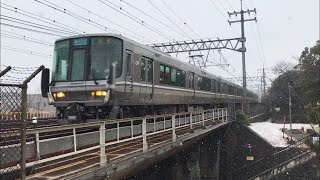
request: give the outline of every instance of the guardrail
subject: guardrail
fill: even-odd
[[[26,113],[27,119],[32,119],[33,117],[42,118],[55,118],[56,116],[55,112],[28,112]],[[22,116],[22,112],[0,112],[0,120],[21,120]]]
[[[197,129],[212,125],[226,122],[228,119],[228,114],[227,109],[213,109],[187,113],[179,113],[164,115],[140,117],[136,118],[116,120],[109,120],[78,124],[42,128],[30,129],[26,132],[28,136],[34,137],[27,144],[27,168],[44,163],[74,156],[94,151],[99,152],[100,166],[104,166],[109,161],[113,158],[107,159],[106,147],[128,142],[133,141],[140,142],[141,146],[135,151],[130,153],[141,151],[142,152],[146,151],[150,148],[157,145],[157,143],[150,143],[152,139],[158,138],[159,142],[174,142],[178,138],[186,135]],[[1,161],[0,168],[6,168],[6,171],[0,169],[0,173],[5,172],[13,166],[17,166],[19,162],[5,162]],[[3,148],[10,148],[14,151],[17,150],[15,144],[7,147],[0,147],[0,155]],[[6,131],[6,136],[11,133]],[[0,131],[0,137],[3,135]],[[114,158],[120,158],[120,156]],[[48,138],[49,133],[50,137]]]

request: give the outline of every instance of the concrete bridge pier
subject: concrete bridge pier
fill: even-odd
[[[186,156],[187,156],[187,164],[189,175],[189,179],[192,180],[201,179],[200,170],[200,146],[198,145],[199,146],[192,147]]]

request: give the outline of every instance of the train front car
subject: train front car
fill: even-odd
[[[42,78],[42,92],[43,96],[47,95],[49,102],[55,106],[57,110],[57,115],[59,119],[67,119],[70,121],[84,121],[87,119],[105,118],[110,116],[112,105],[107,106],[112,96],[112,92],[115,91],[115,80],[119,80],[121,78],[123,62],[123,40],[119,37],[108,35],[87,35],[85,36],[76,36],[57,40],[55,43],[51,82],[46,85],[46,83],[50,81]]]

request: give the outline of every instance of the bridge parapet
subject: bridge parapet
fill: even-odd
[[[194,112],[169,114],[156,116],[150,116],[116,120],[101,120],[94,122],[32,129],[27,130],[27,168],[35,169],[34,173],[29,177],[41,177],[41,172],[58,167],[62,164],[70,163],[71,164],[82,162],[84,158],[88,158],[85,162],[90,162],[84,169],[101,167],[110,165],[110,162],[124,158],[130,155],[146,152],[165,144],[173,143],[181,138],[185,137],[200,129],[204,129],[213,125],[222,124],[228,121],[228,110],[220,108]],[[1,172],[7,172],[15,166],[18,166],[18,162],[5,162],[1,161],[0,177],[6,175]],[[16,144],[12,144],[12,146],[0,147],[0,153],[9,152],[8,148],[13,151],[17,150]],[[9,135],[14,139],[17,134],[16,132],[0,132],[0,137],[4,134]],[[73,174],[66,169],[66,173],[59,174],[62,176]],[[82,169],[78,169],[75,173],[79,173]],[[2,151],[5,147],[6,151]]]

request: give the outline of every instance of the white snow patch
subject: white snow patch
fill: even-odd
[[[286,133],[284,136],[285,138],[283,138],[283,134],[281,130],[283,127],[284,129],[284,124],[282,124],[272,123],[268,121],[268,122],[251,123],[250,128],[264,138],[274,146],[279,147],[284,147],[288,146],[288,145],[285,139],[287,137]],[[305,124],[295,123],[297,124],[292,124],[292,128],[295,129],[301,129],[303,126],[305,131],[307,130],[305,129],[311,129],[311,128],[310,124]],[[285,128],[289,129],[291,125],[287,124],[286,123]]]

